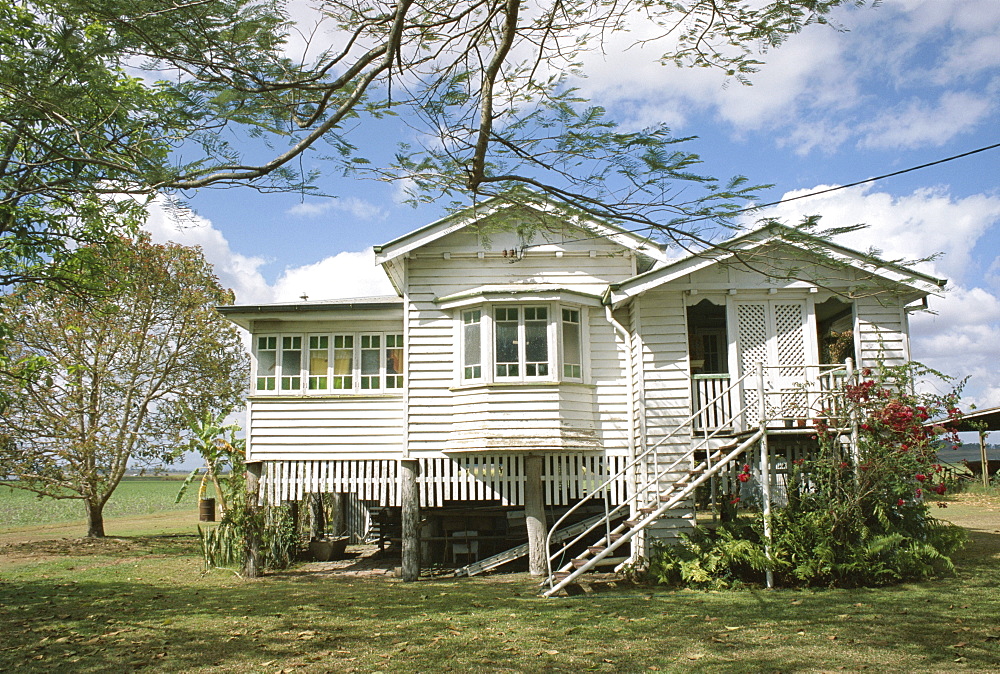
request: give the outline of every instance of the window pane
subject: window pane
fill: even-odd
[[[403,335],[386,335],[386,388],[402,388],[403,384]]]
[[[497,308],[495,314],[495,349],[496,373],[498,377],[507,377],[518,376],[518,308]]]
[[[295,390],[301,388],[302,350],[302,338],[287,336],[282,338],[281,369],[282,373],[281,380],[281,390]]]
[[[257,367],[256,390],[275,390],[275,379],[277,359],[277,355],[276,351],[277,341],[276,337],[258,337],[257,362]]]
[[[339,390],[349,390],[353,388],[353,335],[334,335],[334,355],[333,388]]]
[[[481,314],[479,310],[463,312],[463,378],[470,379],[481,377]]]
[[[324,390],[328,388],[329,348],[329,336],[310,336],[309,341],[309,371],[308,388],[311,390]]]
[[[380,383],[380,335],[361,335],[361,372],[360,385],[362,389],[368,390],[381,388]]]
[[[547,309],[543,307],[526,307],[525,312],[525,371],[527,376],[547,376],[548,372]]]
[[[563,361],[564,365],[563,376],[567,378],[581,378],[582,367],[580,313],[576,310],[562,309],[562,335]]]

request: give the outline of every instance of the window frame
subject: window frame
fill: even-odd
[[[400,331],[375,331],[277,332],[255,333],[253,337],[253,371],[251,377],[251,396],[303,395],[308,396],[331,395],[402,395],[406,384],[406,354],[404,333]],[[378,346],[364,350],[377,352],[378,372],[370,371],[362,375],[362,336],[368,338],[369,344],[375,342]],[[290,348],[286,351],[299,351],[299,368],[295,374],[285,373],[285,344],[300,345],[298,349]],[[336,374],[337,352],[350,350],[350,374]],[[260,351],[273,353],[273,373],[260,374]],[[326,374],[313,373],[313,352],[325,351]],[[400,351],[399,372],[389,373],[390,351]],[[369,388],[363,387],[362,376],[377,379],[378,387],[371,387],[372,379],[368,380]],[[337,387],[339,377],[350,378],[349,386]],[[325,349],[320,345],[325,338],[327,345]],[[297,383],[298,387],[288,387],[292,383]],[[388,386],[390,376],[394,385]],[[349,347],[336,345],[348,343]]]
[[[456,355],[455,380],[457,386],[481,385],[485,384],[586,383],[589,376],[587,358],[589,340],[588,319],[588,306],[579,304],[546,300],[534,301],[519,297],[518,301],[494,301],[460,307],[455,313],[456,333]],[[517,375],[505,376],[498,374],[496,358],[497,332],[496,312],[498,308],[518,310],[518,348]],[[526,356],[526,308],[544,307],[547,313],[546,323],[547,373],[543,375],[527,375]],[[579,318],[579,351],[580,357],[579,376],[566,376],[564,370],[564,350],[565,342],[562,316],[564,309],[575,312]],[[478,376],[467,376],[468,356],[466,349],[466,316],[479,311],[480,348]]]

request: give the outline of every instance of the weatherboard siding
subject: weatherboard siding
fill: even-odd
[[[642,414],[645,418],[645,431],[638,452],[656,447],[650,466],[660,471],[689,450],[690,434],[685,428],[668,439],[669,435],[690,415],[690,392],[684,295],[679,291],[667,289],[656,289],[637,299],[641,319],[641,345],[640,349],[644,394]],[[665,481],[672,482],[681,476],[688,466],[680,464]]]
[[[399,395],[343,395],[339,396],[311,396],[252,398],[248,401],[249,430],[248,435],[248,459],[254,461],[283,460],[308,460],[320,458],[354,459],[361,458],[394,458],[400,456],[403,448],[403,397]]]
[[[859,367],[875,367],[881,364],[892,365],[901,365],[909,360],[909,351],[907,333],[907,322],[902,302],[893,296],[883,295],[858,298],[855,303],[857,333],[856,344]]]
[[[539,249],[529,249],[520,257],[503,257],[502,250],[520,249],[520,243],[510,234],[496,233],[486,248],[472,232],[457,232],[418,249],[406,260],[408,340],[408,448],[411,455],[430,456],[446,451],[542,449],[627,451],[625,364],[624,347],[598,305],[585,308],[585,384],[559,382],[461,386],[458,370],[459,347],[458,310],[442,310],[434,300],[491,285],[522,285],[530,291],[531,283],[555,285],[596,297],[611,283],[631,276],[635,266],[630,252],[608,241],[570,235],[566,244],[547,242]],[[529,291],[520,304],[533,303]]]

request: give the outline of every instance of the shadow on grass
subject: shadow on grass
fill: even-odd
[[[973,549],[967,550],[956,578],[886,588],[853,590],[700,592],[639,588],[550,601],[535,596],[536,582],[526,576],[429,580],[408,584],[385,578],[340,577],[291,571],[249,582],[221,572],[202,574],[200,559],[191,553],[192,537],[156,536],[137,542],[131,555],[113,556],[115,567],[75,571],[51,563],[0,576],[0,670],[91,672],[149,670],[275,671],[294,667],[298,671],[636,671],[643,670],[712,672],[881,669],[887,671],[1000,670],[1000,592],[1000,567],[989,559],[1000,547],[1000,535],[974,532]],[[175,552],[135,554],[136,550],[161,550],[175,545]]]

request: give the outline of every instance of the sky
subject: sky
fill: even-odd
[[[749,87],[727,79],[718,71],[657,66],[655,53],[627,45],[644,35],[644,27],[612,36],[607,48],[584,59],[580,89],[627,129],[665,122],[677,136],[698,136],[685,148],[702,156],[700,172],[720,178],[744,174],[752,183],[775,185],[760,192],[760,203],[773,202],[898,171],[1000,143],[1000,0],[886,0],[875,8],[843,8],[833,13],[834,26],[812,25],[780,47],[758,55],[763,64]],[[765,215],[791,224],[816,213],[827,226],[866,224],[867,228],[837,241],[858,249],[878,248],[889,259],[936,259],[919,264],[920,270],[949,280],[947,292],[930,300],[931,312],[911,315],[912,357],[956,378],[968,377],[964,400],[980,407],[1000,405],[1000,152],[999,148],[905,174],[764,209],[743,220],[746,227]],[[246,188],[208,189],[182,195],[192,212],[179,219],[155,205],[146,227],[156,239],[200,245],[223,283],[234,290],[241,304],[391,294],[391,289],[370,248],[440,218],[445,211],[433,205],[414,209],[402,203],[397,185],[334,176],[331,170],[320,186],[335,198],[259,193]],[[383,147],[387,139],[410,141],[413,131],[399,122],[362,130],[355,143]]]

